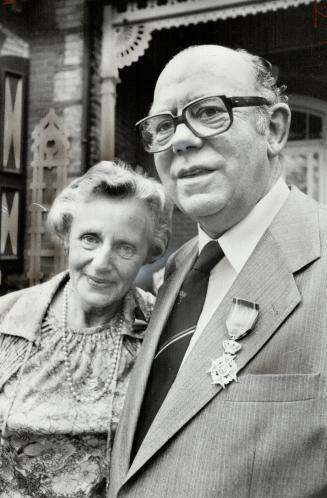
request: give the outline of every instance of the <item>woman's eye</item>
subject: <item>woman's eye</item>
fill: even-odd
[[[116,249],[120,257],[121,257],[125,259],[130,259],[134,257],[136,253],[136,251],[135,247],[129,244],[121,244],[117,245]]]
[[[87,248],[91,248],[95,247],[98,243],[98,238],[96,235],[90,234],[84,234],[81,238],[81,240],[83,247]]]

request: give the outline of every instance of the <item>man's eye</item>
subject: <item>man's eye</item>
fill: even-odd
[[[98,244],[99,240],[97,236],[92,234],[84,234],[81,238],[81,240],[83,247],[88,248],[88,249],[91,248],[95,247]]]
[[[158,134],[165,134],[170,133],[173,129],[173,124],[171,120],[168,119],[161,122],[157,125],[156,132]]]
[[[168,119],[159,123],[156,129],[155,136],[156,136],[156,140],[160,145],[164,145],[169,141],[171,137],[174,133],[174,126],[171,120]]]
[[[116,250],[120,257],[124,258],[125,259],[130,259],[134,257],[136,253],[136,251],[135,247],[129,244],[121,243],[116,246]]]
[[[195,116],[198,119],[203,120],[201,121],[206,120],[218,117],[220,117],[222,112],[223,112],[222,109],[216,106],[205,106],[198,109]]]

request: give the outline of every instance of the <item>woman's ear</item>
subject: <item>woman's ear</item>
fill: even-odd
[[[278,155],[286,144],[288,137],[291,118],[291,113],[290,109],[288,105],[283,103],[276,104],[270,109],[271,113],[269,124],[268,137],[268,146],[267,148],[268,158],[272,158]]]
[[[144,264],[149,264],[153,263],[159,259],[165,252],[165,248],[157,245],[151,249]]]

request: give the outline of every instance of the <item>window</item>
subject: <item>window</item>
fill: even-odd
[[[326,141],[326,128],[327,102],[321,101],[317,99],[300,96],[290,96],[290,105],[292,112],[292,118],[288,143],[282,154],[283,174],[288,184],[294,184],[304,192],[314,198],[323,202],[327,202]]]
[[[13,56],[0,57],[0,93],[1,97],[0,102],[0,224],[0,269],[3,275],[10,272],[18,273],[22,270],[23,262],[23,242],[25,202],[26,123],[26,101],[28,61],[22,58]]]

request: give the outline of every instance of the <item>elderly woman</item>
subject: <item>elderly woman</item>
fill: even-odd
[[[63,242],[68,253],[68,270],[43,284],[7,295],[0,299],[0,411],[1,433],[0,498],[84,498],[105,496],[105,483],[112,440],[122,408],[130,373],[141,344],[145,328],[152,312],[153,296],[133,286],[133,281],[142,264],[154,261],[165,252],[169,238],[171,209],[162,188],[155,180],[143,177],[120,164],[102,162],[92,168],[83,176],[73,181],[56,199],[49,213],[48,222],[51,229]]]

